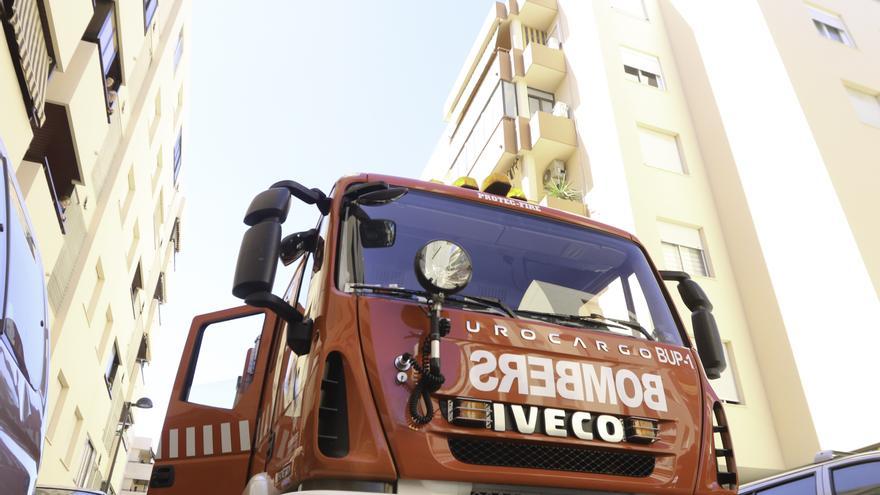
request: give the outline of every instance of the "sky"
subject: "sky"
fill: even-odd
[[[193,316],[242,304],[230,293],[240,239],[246,227],[241,220],[252,197],[278,180],[291,179],[326,192],[339,176],[363,171],[418,177],[445,126],[441,109],[493,0],[446,0],[439,2],[416,0],[331,1],[253,0],[244,4],[227,0],[194,0],[185,39],[189,68],[180,188],[185,200],[181,231],[181,248],[173,275],[169,277],[168,302],[162,308],[162,327],[153,334],[152,362],[146,372],[146,394],[154,403],[154,409],[137,412],[134,434],[158,438],[183,345]],[[294,201],[282,235],[313,227],[318,216],[316,208]],[[287,276],[280,271],[278,276],[286,286]]]

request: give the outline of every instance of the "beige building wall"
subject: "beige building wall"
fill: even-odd
[[[120,494],[130,440],[127,431],[120,434],[123,410],[133,411],[126,423],[137,420],[138,409],[125,406],[143,396],[143,369],[150,361],[150,342],[160,323],[160,306],[167,300],[184,200],[179,190],[180,142],[185,126],[187,55],[185,32],[191,3],[187,0],[145,2],[138,0],[98,1],[94,8],[91,0],[37,0],[44,17],[41,27],[55,65],[45,91],[47,119],[43,124],[28,119],[30,105],[16,75],[19,52],[0,36],[0,95],[3,111],[0,133],[14,163],[43,255],[50,314],[51,348],[46,436],[38,483],[101,489],[113,466],[112,488]],[[118,61],[108,71],[94,27],[108,16],[112,20]],[[119,437],[125,439],[114,458]],[[148,9],[157,8],[147,24]]]
[[[876,292],[879,230],[872,220],[880,172],[875,168],[880,129],[862,122],[854,111],[844,85],[878,95],[879,43],[880,6],[875,2],[825,0],[820,6],[842,17],[855,42],[853,47],[823,37],[811,20],[807,4],[794,0],[753,0],[723,3],[681,0],[515,0],[493,6],[443,110],[449,124],[421,176],[450,182],[465,174],[481,181],[490,173],[505,173],[534,201],[576,212],[583,207],[592,218],[635,232],[659,266],[669,268],[669,236],[678,231],[693,233],[703,253],[707,273],[694,275],[712,299],[721,332],[730,354],[728,375],[713,384],[726,400],[742,481],[810,462],[818,449],[849,450],[880,441],[880,429],[855,422],[856,411],[875,401],[851,375],[860,371],[853,363],[870,363],[879,338],[863,324],[880,316]],[[500,77],[515,86],[518,106],[506,141],[496,138],[505,132],[481,95]],[[548,196],[542,184],[546,171],[564,162],[565,180],[583,194],[580,201],[561,202]],[[680,158],[680,170],[661,167],[644,137],[671,142]],[[555,103],[545,112],[529,110],[529,87],[552,93]],[[625,72],[624,66],[638,64],[659,76],[657,82]],[[491,115],[486,125],[472,125]],[[509,59],[510,75],[502,69]]]

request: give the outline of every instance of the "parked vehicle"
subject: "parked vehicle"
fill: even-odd
[[[643,247],[632,235],[585,218],[513,198],[517,194],[502,177],[478,190],[387,176],[363,175],[339,179],[331,196],[286,180],[257,195],[249,206],[232,291],[248,305],[195,317],[185,345],[169,404],[150,484],[150,495],[186,495],[194,493],[266,495],[298,491],[323,494],[386,493],[412,494],[735,493],[737,473],[726,417],[706,377],[718,377],[726,364],[708,296],[683,272],[657,272]],[[318,210],[315,228],[281,237],[292,196]],[[697,347],[691,343],[662,279],[674,281],[691,315]],[[278,259],[296,269],[283,298],[272,293]]]
[[[835,456],[818,454],[817,458],[825,457],[830,459],[799,468],[741,486],[738,493],[743,495],[880,495],[880,451],[863,453]]]
[[[95,491],[78,488],[61,487],[37,486],[34,495],[105,495],[105,493],[100,491]]]
[[[2,167],[2,184],[0,188],[0,275],[0,388],[0,495],[27,495],[34,491],[41,455],[45,428],[44,420],[47,402],[49,330],[43,267],[33,231],[19,186],[5,150],[0,141],[0,160]]]

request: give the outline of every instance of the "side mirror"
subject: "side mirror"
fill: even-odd
[[[699,355],[708,379],[717,379],[726,368],[726,362],[724,356],[723,347],[715,318],[711,312],[713,307],[708,297],[700,286],[685,272],[671,271],[661,271],[660,275],[665,281],[678,281],[678,291],[685,305],[691,312],[692,325]]]
[[[279,255],[279,246],[281,235],[281,225],[276,219],[259,223],[249,228],[245,233],[242,239],[235,271],[232,294],[244,300],[250,294],[260,292],[271,292],[273,286]]]
[[[318,235],[317,229],[311,229],[309,230],[288,235],[281,241],[280,248],[280,259],[286,267],[294,262],[307,252],[314,252]]]

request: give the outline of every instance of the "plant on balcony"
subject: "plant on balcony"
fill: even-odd
[[[545,183],[545,192],[547,196],[570,201],[582,201],[582,193],[570,183],[561,178]]]

